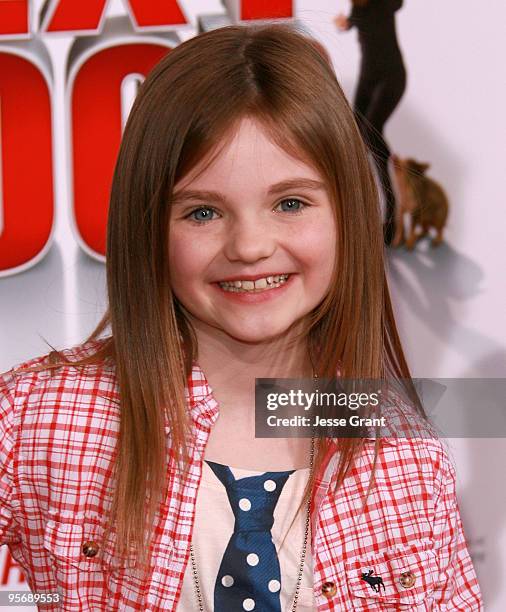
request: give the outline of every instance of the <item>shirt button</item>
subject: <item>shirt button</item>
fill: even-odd
[[[322,590],[322,594],[329,599],[336,595],[337,589],[335,583],[331,581],[326,581],[328,582],[323,583],[321,590]]]
[[[416,576],[410,571],[406,571],[408,572],[403,572],[400,576],[399,581],[402,587],[408,589],[413,587],[416,581]]]
[[[88,541],[83,544],[82,549],[83,554],[87,557],[93,557],[97,555],[99,548],[99,547],[95,542],[91,541]]]

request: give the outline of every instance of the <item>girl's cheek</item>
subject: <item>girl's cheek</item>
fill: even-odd
[[[194,283],[207,275],[208,267],[215,257],[215,250],[213,242],[210,237],[194,231],[174,231],[170,237],[169,254],[169,262],[172,273],[172,283],[182,288],[188,288]]]
[[[195,258],[192,252],[192,245],[191,241],[187,240],[180,233],[174,232],[170,235],[169,252],[169,264],[171,272],[172,283],[177,286],[188,286],[194,274]]]
[[[327,226],[319,226],[310,228],[308,232],[300,232],[297,237],[296,242],[299,251],[304,253],[308,263],[321,263],[332,258],[335,251],[335,246],[336,236],[334,231]]]

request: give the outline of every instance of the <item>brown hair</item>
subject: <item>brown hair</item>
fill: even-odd
[[[113,179],[107,231],[107,279],[109,310],[87,341],[97,340],[110,324],[112,333],[94,355],[73,364],[82,366],[111,357],[115,364],[121,404],[118,449],[115,466],[116,482],[109,526],[115,523],[122,553],[134,546],[143,564],[151,542],[153,517],[167,488],[167,461],[181,460],[181,470],[188,467],[188,451],[185,440],[189,425],[184,389],[197,349],[195,336],[171,290],[167,243],[171,195],[175,183],[215,148],[244,115],[253,117],[263,123],[275,141],[313,165],[325,180],[334,205],[337,225],[337,262],[330,291],[320,305],[307,317],[306,336],[315,370],[320,377],[334,377],[339,366],[342,376],[352,378],[410,377],[396,329],[384,269],[382,231],[376,186],[353,114],[329,64],[314,40],[287,24],[256,26],[230,26],[199,35],[176,47],[153,69],[139,91],[125,128]],[[338,439],[339,462],[335,487],[339,486],[363,445],[361,439]],[[306,491],[310,491],[324,457],[335,441],[325,438],[317,440],[313,478]],[[164,410],[171,425],[172,448],[167,459],[163,421]],[[66,359],[56,351],[50,355],[54,367]]]

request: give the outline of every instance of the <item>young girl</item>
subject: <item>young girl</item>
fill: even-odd
[[[383,246],[377,194],[357,125],[329,64],[314,41],[285,24],[259,27],[228,27],[203,34],[178,46],[153,70],[141,88],[127,124],[115,171],[110,204],[107,249],[109,310],[93,334],[82,345],[32,360],[1,376],[0,538],[23,568],[32,591],[54,593],[61,599],[48,610],[302,611],[395,609],[482,610],[479,588],[466,546],[456,502],[454,471],[439,441],[419,438],[255,438],[254,379],[279,377],[410,378],[395,326],[383,266]]]

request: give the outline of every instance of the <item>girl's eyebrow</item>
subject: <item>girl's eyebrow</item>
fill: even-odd
[[[213,200],[221,203],[225,202],[225,197],[218,192],[206,190],[182,190],[173,194],[171,201],[171,205],[176,205],[190,201],[195,201],[199,202]]]
[[[303,178],[294,178],[281,181],[272,185],[268,190],[268,195],[275,195],[284,192],[297,189],[316,190],[326,190],[326,186],[323,182],[311,179]],[[199,202],[206,201],[225,202],[225,196],[216,191],[202,190],[182,190],[173,194],[171,201],[172,206],[185,202],[194,200]]]
[[[297,189],[320,190],[326,190],[326,185],[321,181],[304,178],[295,178],[282,181],[271,186],[268,191],[268,195],[274,195],[278,193]]]

